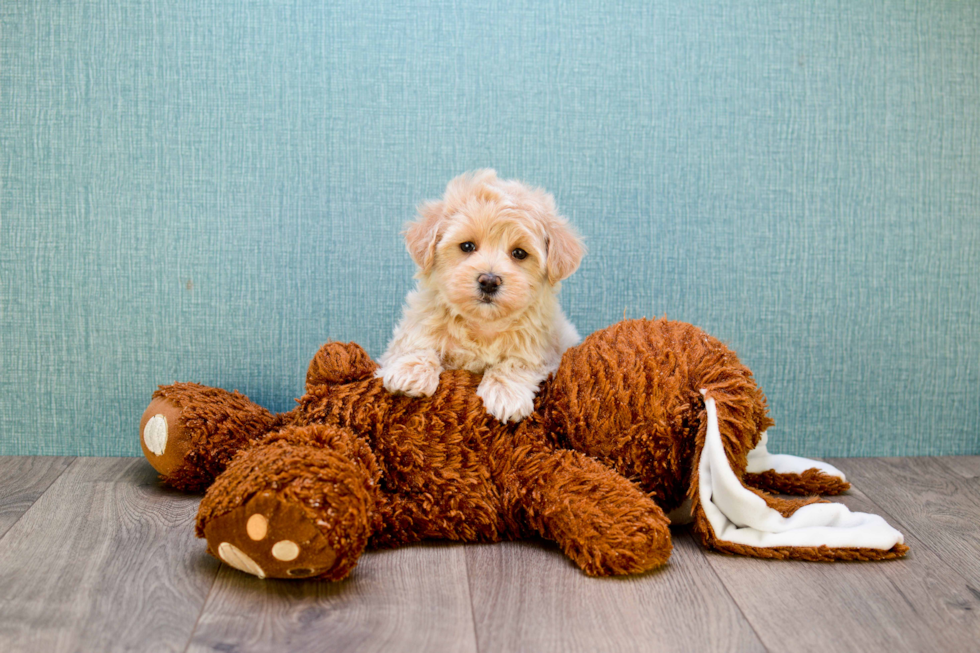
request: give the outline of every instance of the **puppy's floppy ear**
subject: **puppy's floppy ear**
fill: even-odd
[[[547,243],[547,253],[546,266],[548,274],[548,281],[553,285],[571,275],[578,268],[585,253],[585,247],[577,233],[570,227],[564,218],[556,216],[549,220],[546,227]]]
[[[431,268],[434,261],[435,251],[444,217],[444,204],[441,200],[422,203],[418,210],[418,220],[406,224],[403,233],[408,251],[416,265],[424,272],[428,272]]]

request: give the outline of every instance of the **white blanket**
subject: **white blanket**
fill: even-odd
[[[745,487],[732,469],[724,449],[719,428],[715,400],[706,396],[705,403],[708,421],[706,438],[699,465],[699,498],[706,516],[719,540],[755,547],[814,547],[890,549],[896,544],[903,543],[903,535],[877,515],[850,511],[845,505],[834,503],[819,503],[802,506],[790,518],[769,507],[763,499]],[[756,473],[771,469],[780,472],[799,473],[811,468],[821,469],[826,473],[843,479],[843,474],[830,465],[794,456],[768,454],[765,433],[757,448],[748,454],[748,471]]]

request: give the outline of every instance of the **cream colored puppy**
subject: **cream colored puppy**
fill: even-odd
[[[412,396],[430,396],[436,391],[442,369],[462,369],[484,374],[477,392],[489,413],[501,421],[519,421],[531,413],[539,384],[556,369],[565,350],[579,341],[579,335],[561,310],[557,297],[561,281],[576,271],[585,250],[579,238],[556,211],[553,197],[543,190],[531,188],[518,181],[498,179],[494,169],[464,174],[448,182],[443,199],[422,204],[417,220],[407,225],[404,234],[409,252],[418,267],[416,287],[407,297],[404,313],[377,371],[387,390]]]

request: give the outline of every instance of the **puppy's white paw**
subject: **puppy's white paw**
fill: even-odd
[[[403,355],[380,369],[374,374],[378,378],[382,378],[384,386],[389,392],[396,394],[402,394],[413,397],[432,396],[438,387],[440,374],[444,370],[435,355],[427,353]]]
[[[478,388],[476,394],[482,399],[487,412],[502,422],[517,422],[530,415],[534,408],[534,400],[536,387],[530,387],[525,384],[493,376],[485,375]]]

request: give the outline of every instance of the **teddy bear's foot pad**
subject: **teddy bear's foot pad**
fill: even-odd
[[[204,529],[210,552],[230,566],[260,578],[302,578],[318,576],[330,570],[334,564],[336,555],[314,523],[300,507],[271,492],[267,491],[258,494],[239,507],[210,521]]]
[[[190,436],[184,431],[181,418],[181,409],[165,398],[154,397],[142,416],[140,426],[140,440],[143,452],[146,458],[157,471],[165,476],[170,474],[182,464],[190,447]]]

